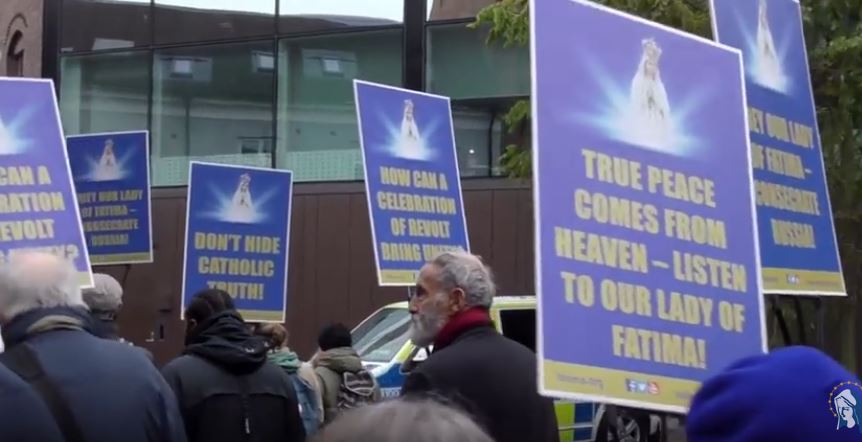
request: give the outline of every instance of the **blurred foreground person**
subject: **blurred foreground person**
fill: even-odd
[[[537,394],[537,362],[535,354],[528,348],[499,334],[493,326],[489,311],[496,290],[490,271],[477,256],[459,251],[440,254],[421,269],[415,293],[411,294],[409,306],[412,315],[411,338],[417,346],[424,347],[434,344],[433,353],[407,377],[401,395],[421,394],[431,391],[451,399],[473,414],[476,421],[489,431],[496,442],[545,442],[558,441],[559,437],[552,400]]]
[[[809,347],[790,347],[777,350],[770,354],[750,357],[737,362],[721,373],[706,381],[693,399],[686,423],[687,441],[692,442],[846,442],[862,440],[862,428],[858,419],[862,405],[862,387],[857,378],[820,351]]]
[[[325,423],[330,423],[342,411],[363,406],[380,400],[380,389],[372,375],[364,368],[358,355],[352,346],[352,337],[349,329],[342,324],[332,324],[323,328],[317,340],[321,351],[314,359],[315,370],[321,381]]]
[[[93,332],[96,336],[133,345],[119,336],[117,322],[117,318],[123,306],[123,289],[119,282],[110,275],[99,273],[93,273],[94,287],[82,290],[83,300],[88,307],[93,320]],[[142,347],[137,347],[146,354],[149,359],[153,360],[152,352]]]
[[[253,336],[237,311],[228,293],[214,288],[197,293],[185,312],[187,328],[184,354],[164,367],[163,374],[178,397],[189,442],[236,442],[243,441],[266,442],[300,442],[305,440],[305,433],[299,413],[297,399],[288,375],[276,366],[267,362],[268,344],[263,337]]]
[[[405,441],[418,442],[494,442],[486,433],[473,422],[469,416],[452,407],[430,400],[407,400],[403,399],[391,400],[347,412],[342,415],[322,431],[316,442],[401,442]]]
[[[0,370],[0,441],[52,441],[45,433],[55,432],[66,440],[78,442],[125,441],[186,441],[175,397],[156,369],[141,352],[124,344],[99,338],[91,334],[92,321],[83,302],[76,269],[69,262],[50,254],[28,252],[12,256],[8,262],[0,267],[0,322],[7,349],[0,357],[0,364],[6,367]],[[30,424],[42,425],[41,432],[31,432]]]
[[[271,349],[268,355],[269,360],[283,369],[290,378],[298,399],[300,411],[307,437],[315,434],[322,423],[324,416],[320,382],[311,365],[300,360],[297,354],[288,348],[288,331],[280,324],[267,324],[259,324],[255,329],[254,333],[267,339]]]

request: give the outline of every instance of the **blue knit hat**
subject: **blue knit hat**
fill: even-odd
[[[862,441],[862,383],[836,362],[816,349],[808,347],[790,347],[739,361],[718,375],[706,381],[693,400],[686,424],[688,442],[839,442]]]

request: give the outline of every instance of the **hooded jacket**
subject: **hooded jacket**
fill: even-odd
[[[305,433],[299,413],[298,404],[290,379],[278,366],[267,362],[267,345],[263,338],[251,335],[237,312],[227,311],[213,316],[200,324],[188,334],[184,354],[164,367],[163,373],[178,398],[189,442],[241,442],[245,441],[264,442],[302,442],[305,438]]]
[[[338,414],[338,395],[343,379],[343,373],[357,373],[365,371],[360,358],[352,347],[339,347],[319,353],[314,361],[315,371],[320,378],[321,382],[324,411],[324,419],[327,423],[333,420]],[[376,402],[380,400],[380,389],[375,380],[371,396],[371,401]]]
[[[309,384],[314,393],[317,406],[320,419],[319,423],[323,423],[324,415],[324,409],[322,399],[320,380],[309,363],[301,361],[296,353],[286,348],[268,355],[269,360],[283,369],[289,375],[296,374],[304,381]]]
[[[127,441],[132,442],[178,442],[186,440],[176,399],[158,371],[143,353],[125,344],[98,338],[91,334],[91,320],[87,311],[75,308],[58,307],[32,310],[15,317],[2,331],[7,351],[13,351],[20,345],[27,345],[35,354],[46,376],[56,387],[65,402],[84,438],[89,442]],[[33,388],[10,370],[0,367],[0,441],[46,441],[61,440],[60,431],[46,404]],[[58,438],[51,438],[50,433],[55,433]]]
[[[819,350],[802,346],[779,349],[769,354],[742,359],[705,382],[693,399],[686,423],[687,441],[692,442],[846,442],[862,440],[857,410],[862,409],[862,385],[857,378]],[[855,399],[848,408],[842,398],[849,395]],[[846,424],[855,421],[852,429]],[[839,409],[844,409],[843,419]]]

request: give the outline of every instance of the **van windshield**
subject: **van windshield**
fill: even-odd
[[[410,315],[408,309],[388,308],[379,311],[354,330],[352,334],[354,346],[361,360],[366,362],[389,363],[409,339]]]

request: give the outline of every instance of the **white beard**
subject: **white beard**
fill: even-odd
[[[671,118],[667,93],[659,74],[653,79],[646,77],[644,73],[644,61],[642,60],[639,69],[632,81],[630,92],[630,102],[631,120],[638,140],[642,140],[648,145],[654,147],[669,147],[672,130]]]
[[[445,324],[445,320],[439,315],[431,313],[425,313],[419,312],[411,318],[410,334],[412,342],[419,347],[426,347],[432,344],[436,338],[438,334]]]

